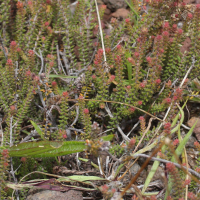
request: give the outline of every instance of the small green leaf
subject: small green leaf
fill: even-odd
[[[159,161],[154,161],[154,162],[148,175],[145,182],[144,186],[142,190],[142,194],[144,194],[144,193],[152,179],[160,163]]]
[[[8,149],[9,151],[9,155],[11,156],[18,157],[27,156],[31,156],[38,155],[38,154],[52,150],[53,150],[53,147],[52,147],[50,142],[48,141],[40,141],[38,142],[29,142],[23,143],[13,146]]]
[[[185,146],[191,136],[196,125],[198,120],[197,120],[186,135],[180,143],[175,151],[176,155],[179,157],[182,153]],[[176,162],[174,155],[171,160],[172,162]]]
[[[31,120],[31,122],[33,126],[37,132],[41,137],[43,140],[46,140],[42,131],[38,125],[36,123]]]
[[[105,136],[101,137],[102,140],[106,141],[110,141],[114,138],[114,134],[112,134]]]
[[[99,169],[99,166],[94,163],[91,161],[91,165],[97,169]]]
[[[30,134],[28,131],[24,130],[22,130],[22,132],[28,135]]]
[[[139,17],[138,13],[136,12],[133,6],[134,5],[132,5],[126,0],[125,1],[130,8],[132,12],[136,15],[136,19],[134,19],[135,24],[137,24]]]
[[[117,176],[121,169],[124,165],[125,164],[120,164],[115,173],[114,178]]]
[[[66,142],[58,141],[41,141],[37,142],[28,142],[19,144],[8,148],[9,152],[9,155],[13,157],[21,157],[25,156],[30,157],[53,157],[65,155],[69,154],[83,151],[86,149],[85,142],[83,141],[64,141]]]
[[[70,180],[68,179],[75,181],[83,182],[87,181],[91,181],[104,180],[105,182],[106,179],[100,177],[94,176],[87,176],[73,175],[74,176],[63,177],[59,178],[58,181],[62,181],[61,182],[66,180]]]
[[[77,158],[81,161],[86,162],[90,161],[88,160],[90,159],[79,158],[81,157]]]
[[[85,142],[83,141],[66,141],[64,142],[63,142],[62,146],[58,148],[54,149],[51,150],[45,153],[40,154],[34,157],[52,157],[66,155],[70,154],[84,151],[86,149]]]
[[[70,76],[60,75],[52,74],[48,76],[50,77],[48,78],[77,78],[77,76]]]

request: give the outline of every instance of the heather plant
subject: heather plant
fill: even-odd
[[[0,74],[0,112],[2,119],[0,123],[1,137],[1,152],[0,173],[3,180],[0,185],[2,200],[9,196],[4,189],[9,187],[15,190],[17,188],[7,181],[7,172],[11,175],[10,182],[14,183],[33,170],[26,162],[25,157],[39,157],[43,158],[60,156],[88,150],[89,155],[100,156],[102,150],[115,162],[111,170],[98,160],[98,165],[91,163],[106,179],[82,176],[82,185],[86,180],[110,181],[109,185],[96,186],[95,188],[102,192],[105,199],[123,196],[129,187],[135,180],[131,180],[128,186],[123,190],[121,185],[116,185],[115,180],[121,181],[120,175],[124,166],[131,167],[131,161],[134,157],[158,146],[160,149],[154,150],[148,161],[156,158],[152,156],[158,153],[157,159],[172,160],[166,166],[169,176],[166,186],[166,192],[165,199],[179,199],[184,198],[186,185],[178,174],[175,156],[186,156],[183,150],[193,129],[189,131],[186,137],[182,139],[180,133],[180,126],[183,122],[184,114],[178,105],[188,100],[186,95],[188,83],[199,77],[200,63],[200,24],[200,5],[190,6],[181,1],[167,0],[158,1],[156,0],[139,2],[134,0],[127,2],[130,8],[130,17],[121,21],[112,17],[109,23],[110,33],[102,31],[102,27],[106,26],[102,19],[106,9],[105,5],[97,7],[96,0],[81,0],[73,3],[68,0],[55,0],[13,1],[1,0],[0,5]],[[145,192],[152,177],[148,177],[142,191],[134,193],[140,198],[146,198],[142,195],[151,196]],[[188,51],[182,52],[180,47],[187,37],[191,39],[191,46]],[[127,121],[137,121],[128,133],[124,129],[128,128]],[[159,161],[155,161],[149,176],[152,176],[159,165]],[[21,158],[22,166],[12,160],[12,156]],[[194,199],[198,197],[187,189],[188,198]],[[164,143],[165,138],[175,141],[172,146],[168,143]],[[199,185],[198,172],[193,180]],[[171,186],[176,187],[175,192],[167,190]],[[15,192],[16,198],[19,199],[18,187]],[[146,140],[147,145],[141,148],[141,144]],[[179,168],[184,171],[183,165],[179,163]],[[173,133],[177,135],[178,140],[174,140]],[[52,170],[51,165],[48,169],[45,165],[43,169]],[[69,179],[77,181],[76,176]],[[152,119],[156,121],[152,128]],[[154,194],[149,199],[156,199]],[[17,175],[18,167],[22,169]],[[63,180],[57,177],[60,184]],[[194,144],[199,149],[199,143]],[[31,187],[22,184],[21,187]],[[77,158],[77,164],[79,170],[79,163]],[[160,119],[164,112],[164,118]],[[140,169],[144,169],[147,163]],[[11,171],[7,170],[10,165]],[[126,170],[121,177],[125,176]],[[94,183],[89,186],[94,187]]]

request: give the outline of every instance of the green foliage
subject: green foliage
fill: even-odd
[[[37,126],[37,124],[35,124],[32,120],[31,123],[37,132],[44,141],[45,139],[44,134],[40,128],[40,127]]]
[[[85,142],[79,141],[67,141],[63,142],[59,141],[42,141],[38,142],[31,142],[23,143],[13,146],[9,148],[8,147],[10,156],[21,157],[25,156],[28,157],[28,156],[35,157],[53,157],[70,154],[72,153],[84,151],[86,149]]]
[[[174,0],[150,1],[147,6],[147,11],[140,1],[126,1],[130,9],[130,17],[120,22],[116,18],[112,18],[109,23],[101,23],[109,29],[109,34],[103,30],[105,53],[99,34],[99,25],[94,1],[84,0],[78,1],[73,4],[68,0],[47,1],[43,0],[25,1],[13,1],[1,0],[0,5],[0,102],[0,113],[3,117],[0,123],[2,154],[4,149],[8,149],[10,157],[29,157],[31,163],[31,159],[37,157],[55,157],[83,151],[86,149],[85,142],[80,140],[86,140],[91,152],[98,156],[99,149],[108,149],[111,154],[118,157],[123,155],[124,149],[121,145],[112,144],[110,149],[109,142],[113,136],[108,134],[114,132],[119,135],[118,140],[130,140],[122,130],[130,129],[130,125],[126,125],[125,121],[134,121],[144,113],[156,116],[170,107],[170,111],[166,121],[171,122],[178,110],[176,105],[183,101],[183,89],[187,90],[187,82],[180,86],[182,80],[188,70],[192,69],[188,76],[191,80],[199,77],[200,63],[200,20],[200,8],[196,6],[190,10],[187,6],[182,4],[176,6]],[[147,115],[140,131],[130,132],[130,137],[134,136],[139,141],[143,139],[148,142],[155,131],[163,140],[166,135],[166,130],[147,129]],[[183,152],[185,145],[192,133],[193,127],[179,144],[175,151],[179,157]],[[3,166],[7,161],[3,156],[0,162],[0,175],[3,181],[1,185],[1,193],[3,192],[4,182],[7,178]],[[28,163],[24,162],[18,177],[23,176],[33,170]],[[185,52],[180,51],[184,40],[189,36],[191,40],[191,47]],[[143,152],[156,146],[158,141],[152,143],[137,152]],[[99,14],[102,21],[106,7],[100,5]],[[180,131],[177,127],[170,129],[171,133],[177,132],[180,140]],[[168,156],[174,161],[174,155],[171,155],[170,148],[166,147]],[[150,172],[150,177],[145,184],[144,191],[147,187],[154,172]],[[157,169],[158,163],[154,163],[152,170]],[[105,130],[108,135],[103,137],[100,136]],[[38,141],[38,134],[43,141]],[[146,130],[146,138],[142,138]],[[198,88],[191,87],[198,92]],[[30,133],[26,137],[23,133]],[[77,141],[64,141],[75,139]]]
[[[62,97],[61,100],[61,106],[60,106],[61,108],[59,124],[60,122],[59,127],[59,128],[64,129],[65,129],[68,123],[67,122],[69,117],[68,113],[67,109],[68,111],[68,103],[67,98],[69,97],[65,96],[67,97]]]
[[[120,145],[116,144],[118,145],[111,146],[113,147],[109,149],[109,151],[111,154],[117,156],[115,157],[120,157],[124,152],[124,147],[123,149]]]

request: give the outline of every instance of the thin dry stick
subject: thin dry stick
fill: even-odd
[[[152,117],[162,122],[165,121],[147,112],[146,111],[139,108],[126,103],[119,102],[113,101],[102,100],[88,99],[83,99],[81,100],[88,101],[103,102],[112,103],[119,104],[134,108]],[[76,99],[67,99],[67,101],[71,101],[78,102],[78,100]]]
[[[104,43],[102,30],[101,21],[98,8],[97,1],[95,0],[95,4],[96,8],[98,21],[100,34],[102,46],[104,59],[104,62],[106,62],[106,57]]]
[[[137,161],[139,158],[140,157],[136,158],[130,166],[128,166],[127,170],[124,172],[122,176],[121,176],[117,179],[118,181],[122,179],[130,169]]]
[[[179,87],[181,88],[183,85],[186,79],[194,66],[195,62],[196,62],[195,57],[193,54],[192,60],[192,64],[188,70],[180,85]]]

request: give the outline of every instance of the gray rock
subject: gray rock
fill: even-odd
[[[31,189],[28,193],[26,200],[83,200],[82,192],[74,190],[70,190],[66,192],[54,191],[49,190],[35,189]]]
[[[122,19],[128,18],[130,11],[128,11],[128,10],[124,8],[121,8],[116,11],[117,12],[112,13],[112,17],[119,18],[124,18]]]
[[[130,169],[130,170],[132,177],[134,177],[140,169],[141,168],[139,164],[137,163],[135,163]],[[145,180],[147,175],[146,172],[146,170],[143,170],[140,174],[140,175],[137,180],[137,183],[142,183],[140,184],[144,183]]]
[[[139,164],[137,163],[135,163],[130,169],[131,174],[134,176],[135,176],[140,169],[141,168]]]
[[[113,12],[120,8],[127,8],[127,2],[126,4],[125,0],[102,0],[107,6],[107,8],[111,10]],[[129,0],[128,0],[129,2],[131,1]]]

